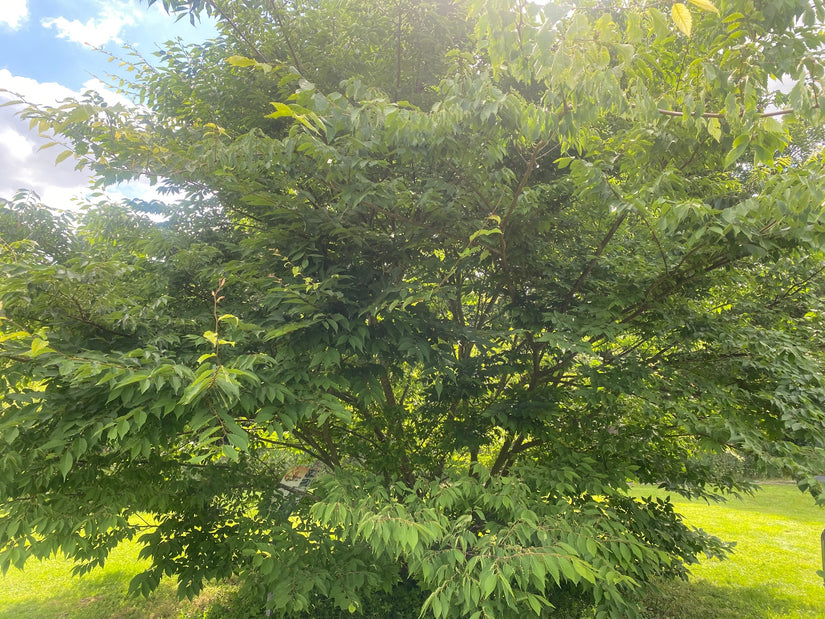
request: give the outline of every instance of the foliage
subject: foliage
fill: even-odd
[[[652,482],[691,497],[749,486],[717,469],[704,455],[728,450],[781,467],[816,495],[825,446],[822,363],[823,156],[816,139],[790,141],[820,123],[822,2],[733,0],[692,3],[689,33],[656,3],[419,2],[235,2],[170,0],[165,7],[184,16],[205,10],[218,17],[220,36],[202,47],[171,44],[153,64],[134,56],[133,107],[109,106],[94,94],[51,108],[26,106],[21,115],[71,141],[76,159],[106,183],[146,176],[170,195],[167,203],[94,204],[66,226],[24,196],[3,202],[2,276],[0,458],[0,567],[62,550],[79,561],[79,572],[101,564],[116,544],[139,533],[152,566],[133,580],[134,591],[148,593],[168,574],[178,575],[182,595],[195,595],[207,580],[238,575],[277,612],[302,613],[323,602],[357,614],[404,582],[425,595],[422,610],[438,618],[542,615],[583,602],[603,616],[634,616],[638,594],[651,579],[682,576],[699,554],[723,554],[724,544],[684,524],[668,500],[627,498],[628,480]],[[314,461],[327,470],[308,492],[279,484],[291,466]],[[773,75],[794,83],[787,95],[773,90]]]

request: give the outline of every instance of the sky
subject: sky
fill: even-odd
[[[185,19],[178,21],[164,12],[160,0],[150,8],[145,0],[0,0],[0,104],[16,98],[3,90],[23,95],[31,103],[53,104],[63,99],[78,96],[88,89],[97,90],[111,102],[124,101],[116,93],[106,91],[102,80],[118,66],[107,61],[109,57],[95,47],[122,57],[126,43],[148,57],[166,41],[179,37],[188,42],[204,41],[215,34],[214,28],[206,22],[194,27]],[[0,198],[9,198],[20,189],[34,190],[48,206],[59,209],[73,209],[89,191],[89,174],[74,169],[75,163],[71,157],[55,166],[55,159],[62,149],[37,150],[47,141],[14,115],[19,108],[0,106]],[[150,199],[156,196],[147,183],[133,183],[112,188],[109,192],[115,198],[122,196]]]

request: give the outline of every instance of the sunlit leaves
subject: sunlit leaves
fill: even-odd
[[[0,567],[61,549],[90,566],[140,526],[151,567],[132,584],[135,591],[150,593],[164,573],[177,574],[183,594],[195,593],[206,579],[241,576],[278,610],[328,616],[407,589],[411,607],[385,616],[425,613],[436,617],[539,616],[578,602],[605,615],[634,616],[636,595],[652,580],[679,575],[700,553],[722,554],[723,545],[683,525],[669,501],[632,500],[624,494],[629,479],[659,483],[676,492],[706,496],[749,484],[709,465],[720,451],[769,460],[805,480],[822,468],[822,315],[823,187],[815,99],[803,75],[788,95],[771,92],[767,76],[795,72],[822,43],[784,3],[758,18],[736,0],[721,20],[710,1],[677,3],[670,18],[657,9],[539,6],[477,1],[470,19],[437,5],[404,1],[308,5],[223,3],[226,22],[216,43],[192,48],[173,42],[154,66],[134,58],[137,108],[114,110],[90,99],[22,112],[35,129],[56,129],[106,183],[148,174],[178,201],[91,206],[71,218],[52,214],[28,194],[0,203],[0,380],[0,501]],[[196,14],[204,4],[169,1],[179,15]],[[322,472],[313,481],[294,473],[312,466]],[[147,524],[128,524],[135,512],[150,516]]]
[[[719,12],[718,8],[714,4],[708,0],[688,0],[688,2],[699,8],[704,11],[712,12],[718,14]]]
[[[693,24],[693,20],[692,15],[686,5],[682,3],[674,3],[671,10],[671,14],[674,21],[679,30],[689,37],[691,36]]]
[[[721,141],[722,133],[721,124],[719,118],[713,117],[708,119],[707,124],[707,131],[717,142]]]

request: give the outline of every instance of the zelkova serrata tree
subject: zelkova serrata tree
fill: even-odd
[[[201,46],[168,45],[153,64],[133,56],[136,78],[118,85],[136,101],[135,107],[108,106],[93,95],[55,107],[25,106],[21,115],[60,135],[78,160],[105,184],[147,176],[169,194],[169,203],[96,204],[62,224],[22,193],[2,206],[0,465],[0,565],[5,568],[60,549],[91,570],[121,540],[138,534],[153,565],[133,582],[135,591],[150,592],[164,573],[178,575],[182,594],[196,594],[206,579],[238,575],[278,613],[319,615],[334,608],[366,613],[380,592],[410,590],[410,616],[461,617],[550,616],[555,608],[593,608],[601,616],[634,616],[643,586],[654,578],[680,576],[701,553],[724,554],[725,544],[683,524],[668,501],[629,498],[631,481],[653,482],[685,495],[708,496],[751,487],[714,467],[708,454],[729,452],[780,467],[816,495],[825,439],[822,378],[823,164],[820,142],[809,138],[821,121],[823,2],[745,0],[547,4],[512,2],[168,0],[165,8],[182,16],[208,12],[218,20],[219,37]],[[279,481],[295,463],[319,463],[324,470],[309,489],[284,488]]]

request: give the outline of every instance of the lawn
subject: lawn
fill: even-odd
[[[693,576],[690,582],[666,583],[646,600],[648,619],[721,619],[825,617],[825,586],[816,572],[821,569],[820,536],[825,525],[825,511],[818,508],[810,497],[802,494],[792,484],[765,484],[760,492],[753,496],[719,505],[675,499],[676,508],[690,523],[726,540],[738,542],[734,553],[728,561],[706,561],[692,568]],[[198,601],[181,603],[176,600],[174,582],[167,579],[149,600],[127,598],[125,594],[131,577],[142,569],[142,563],[135,560],[139,548],[133,543],[121,545],[112,555],[106,567],[79,578],[71,578],[71,562],[61,558],[29,563],[23,572],[12,569],[0,580],[0,619],[169,619],[199,617],[211,598],[221,593],[211,588]],[[636,495],[665,495],[653,487],[634,488]]]
[[[147,562],[136,560],[140,548],[136,542],[122,543],[110,556],[106,566],[81,577],[71,576],[72,562],[60,556],[42,561],[30,561],[22,571],[11,568],[5,576],[0,576],[0,619],[176,619],[180,617],[196,617],[203,614],[201,610],[216,589],[210,587],[199,601],[181,603],[176,597],[176,585],[172,579],[165,579],[149,599],[126,596],[130,579],[147,566]]]
[[[683,514],[687,522],[725,540],[737,542],[734,554],[726,561],[707,560],[692,568],[693,575],[689,583],[667,583],[660,592],[647,599],[650,618],[704,619],[710,617],[717,619],[825,617],[825,586],[816,572],[822,569],[820,537],[825,526],[825,510],[816,506],[812,498],[799,492],[794,484],[763,484],[761,491],[752,496],[729,500],[725,505],[689,501],[674,496],[675,509]],[[649,488],[636,488],[635,494],[661,496],[666,493]]]

